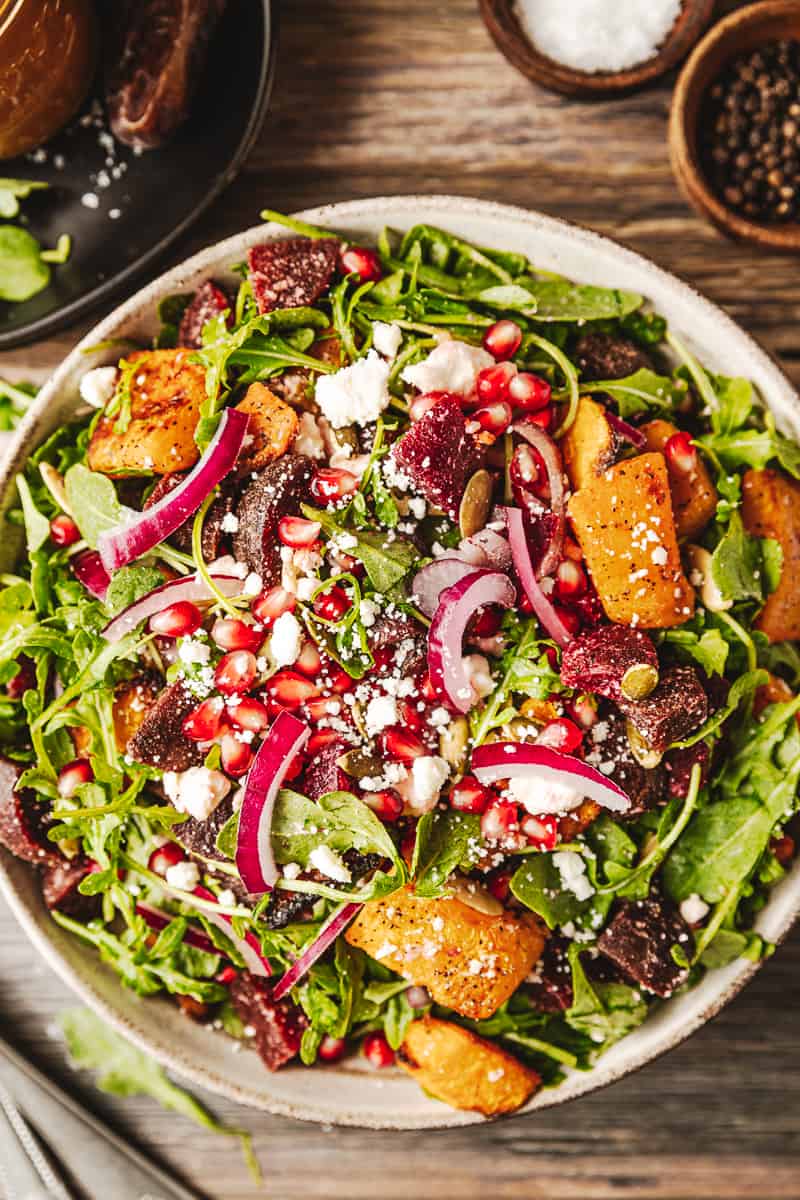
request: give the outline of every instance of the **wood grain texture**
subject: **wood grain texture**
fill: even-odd
[[[672,182],[665,141],[670,82],[643,93],[594,105],[570,101],[537,90],[500,58],[481,23],[474,0],[285,0],[281,7],[282,44],[272,112],[243,174],[175,251],[172,261],[256,221],[262,205],[288,211],[325,201],[404,192],[451,192],[509,201],[586,224],[621,240],[694,283],[779,355],[790,376],[800,385],[800,263],[790,256],[766,256],[724,241],[689,210]],[[235,1144],[206,1135],[144,1100],[112,1102],[84,1085],[81,1094],[100,1112],[212,1198],[243,1200],[266,1194],[274,1200],[466,1200],[743,1200],[800,1200],[800,1049],[796,1033],[800,996],[800,931],[796,932],[738,1000],[687,1044],[605,1092],[536,1116],[463,1131],[405,1135],[322,1129],[254,1114],[208,1099],[220,1116],[253,1129],[268,1182],[264,1193],[252,1186]],[[0,1018],[7,1035],[71,1086],[60,1047],[46,1034],[53,1015],[70,997],[25,942],[7,911],[0,912]],[[42,380],[91,322],[44,343],[0,356],[0,376]]]

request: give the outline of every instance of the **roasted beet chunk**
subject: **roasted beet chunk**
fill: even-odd
[[[685,798],[688,793],[692,769],[697,762],[701,768],[701,787],[708,778],[710,763],[710,752],[707,744],[702,741],[693,746],[671,751],[665,758],[664,765],[668,783],[669,793],[672,797]]]
[[[4,758],[0,758],[0,843],[18,858],[41,865],[57,864],[61,857],[56,847],[47,837],[47,818],[45,809],[37,803],[33,792],[26,789],[17,792],[16,785],[21,772],[19,766]]]
[[[266,243],[251,248],[248,253],[248,265],[249,277],[259,312],[265,314],[276,309],[294,308],[312,304],[326,291],[334,272],[340,248],[338,240],[331,238],[314,239],[300,236]]]
[[[300,513],[300,504],[310,499],[309,484],[314,472],[313,460],[302,455],[285,454],[262,470],[254,480],[248,484],[237,507],[238,531],[234,536],[233,547],[237,560],[246,562],[251,571],[259,575],[265,588],[278,585],[281,579],[282,564],[277,529],[278,523],[283,516]]]
[[[315,897],[281,888],[276,888],[271,893],[264,917],[267,926],[271,929],[280,929],[293,922],[310,916]]]
[[[202,332],[206,322],[227,309],[229,314],[225,321],[229,326],[232,322],[231,302],[225,292],[211,280],[206,280],[197,291],[185,310],[180,323],[177,346],[195,349],[202,347]]]
[[[205,754],[198,744],[185,736],[182,729],[182,722],[200,701],[188,691],[181,680],[176,680],[161,691],[138,730],[128,743],[127,751],[136,761],[156,767],[164,771],[180,772],[203,763]]]
[[[572,973],[568,958],[568,940],[559,936],[551,936],[546,943],[543,954],[535,966],[526,988],[534,1008],[541,1012],[555,1014],[562,1012],[571,1006],[573,1000]]]
[[[391,454],[404,473],[429,502],[455,520],[467,481],[481,464],[483,454],[466,429],[466,420],[456,397],[446,394],[418,420],[410,428],[393,446]]]
[[[253,977],[249,972],[243,972],[230,985],[231,1000],[243,1022],[255,1029],[254,1041],[259,1054],[268,1069],[274,1071],[289,1062],[298,1052],[302,1035],[308,1024],[304,1012],[287,997],[277,1002],[272,999],[270,982]]]
[[[337,764],[337,760],[346,752],[350,744],[343,738],[332,742],[320,750],[311,760],[305,770],[303,781],[303,793],[315,801],[330,792],[347,789],[348,777]]]
[[[653,364],[648,354],[634,342],[627,338],[598,332],[584,334],[575,345],[574,357],[579,367],[582,379],[591,381],[620,379],[628,376],[643,368],[652,368]]]
[[[697,673],[693,667],[673,667],[663,673],[659,684],[649,696],[639,701],[629,701],[622,697],[617,702],[619,707],[628,717],[636,731],[649,748],[658,753],[664,752],[672,742],[685,738],[703,724],[708,715],[708,698]]]
[[[427,662],[427,640],[420,624],[412,618],[408,616],[380,614],[368,632],[369,646],[374,654],[389,647],[394,651],[392,663],[384,669],[390,674],[399,669],[404,676],[414,676]],[[379,669],[375,671],[378,675],[382,673]]]
[[[611,624],[603,626],[573,639],[562,651],[561,677],[563,684],[617,701],[621,698],[639,699],[652,692],[658,681],[658,657],[652,641],[645,632],[622,625]]]
[[[694,940],[689,927],[675,908],[659,897],[652,896],[644,901],[624,901],[620,903],[610,923],[601,934],[597,943],[598,949],[621,969],[626,976],[642,988],[663,998],[669,996],[688,979],[688,969],[679,966],[672,955],[672,948],[677,946],[687,959],[692,959]]]
[[[42,892],[45,903],[50,910],[57,910],[77,920],[85,922],[98,915],[102,904],[100,896],[86,896],[81,894],[78,889],[80,883],[92,870],[92,865],[86,858],[80,857],[72,860],[64,859],[46,866],[43,871],[41,880]]]
[[[225,516],[233,511],[234,500],[230,490],[223,485],[221,492],[213,502],[207,512],[203,524],[201,547],[205,561],[210,562],[219,556],[224,535],[223,524]],[[144,505],[144,509],[148,509],[174,490],[186,477],[186,472],[175,472],[161,477],[155,485]],[[194,520],[193,515],[173,532],[168,540],[185,553],[192,553],[192,535]]]
[[[225,856],[217,849],[216,840],[221,830],[233,813],[233,795],[229,794],[206,819],[202,821],[190,816],[182,823],[174,827],[175,836],[189,852],[210,860],[225,861]]]
[[[602,771],[627,793],[632,806],[619,818],[623,820],[634,818],[662,804],[666,799],[666,778],[664,770],[660,765],[650,769],[643,767],[632,754],[623,719],[608,706],[608,711],[600,709],[600,718],[587,736],[592,746],[587,755],[587,761]]]

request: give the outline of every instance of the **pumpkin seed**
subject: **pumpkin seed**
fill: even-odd
[[[470,537],[485,527],[489,515],[492,497],[492,478],[489,472],[482,468],[475,472],[468,481],[459,508],[459,529],[462,537]]]
[[[449,882],[449,886],[455,898],[474,910],[490,916],[500,916],[504,910],[502,903],[493,896],[480,884],[456,873]]]
[[[663,754],[655,749],[643,738],[629,718],[626,722],[626,733],[631,752],[639,764],[646,769],[653,769],[658,766],[662,759]]]
[[[353,749],[343,754],[337,761],[337,765],[349,775],[356,779],[360,779],[382,775],[383,765],[381,759],[361,749]]]
[[[620,684],[622,694],[629,700],[640,700],[649,696],[658,684],[659,676],[657,669],[648,663],[640,663],[632,666],[625,671]]]
[[[466,760],[469,737],[469,727],[467,719],[463,716],[455,719],[441,730],[439,736],[439,751],[441,756],[450,765],[459,771],[463,770]]]

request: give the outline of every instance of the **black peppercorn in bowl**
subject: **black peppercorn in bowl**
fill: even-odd
[[[765,0],[734,12],[714,26],[693,51],[679,76],[672,102],[669,135],[672,166],[680,186],[693,206],[725,234],[767,248],[800,252],[800,3],[796,0]]]

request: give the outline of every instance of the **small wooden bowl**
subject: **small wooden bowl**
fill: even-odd
[[[705,30],[711,19],[715,0],[684,0],[681,12],[667,37],[655,56],[632,68],[619,72],[586,72],[566,66],[540,52],[531,41],[517,18],[515,0],[480,0],[481,13],[491,35],[499,49],[516,68],[534,82],[546,88],[569,96],[602,99],[639,89],[675,66],[686,56]]]
[[[800,39],[800,3],[796,0],[761,0],[763,1],[735,11],[712,28],[695,49],[682,69],[674,92],[670,115],[669,138],[671,161],[679,185],[694,208],[727,235],[766,248],[796,252],[800,251],[800,223],[757,223],[727,207],[709,184],[701,162],[698,144],[698,129],[704,99],[708,89],[730,60],[738,54],[782,38]]]

